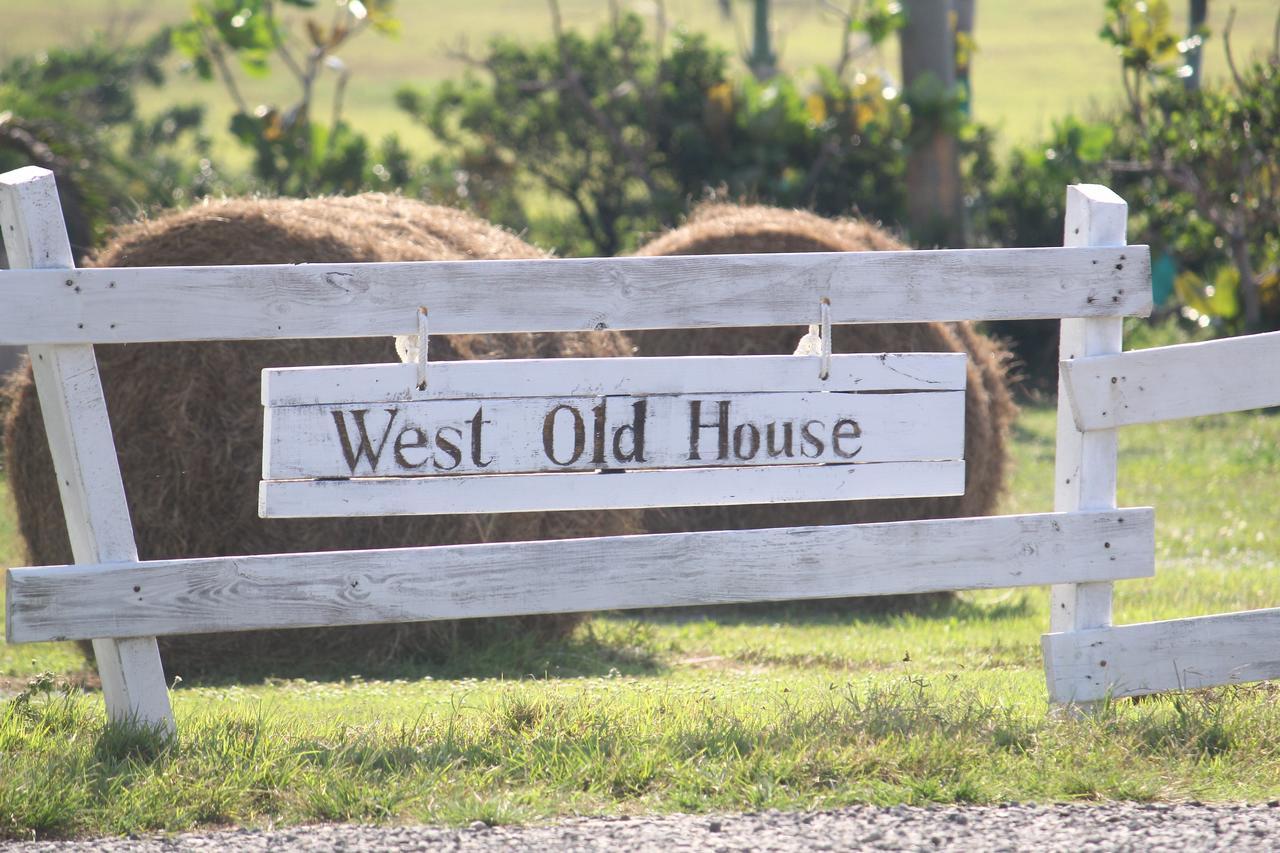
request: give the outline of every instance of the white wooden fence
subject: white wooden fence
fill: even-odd
[[[136,269],[74,269],[50,173],[29,167],[0,176],[0,226],[14,270],[0,273],[0,344],[29,344],[76,562],[70,566],[14,568],[7,572],[6,627],[9,642],[92,638],[111,718],[174,726],[155,637],[168,634],[1053,584],[1053,618],[1044,649],[1051,701],[1065,702],[1280,675],[1280,665],[1250,647],[1280,637],[1280,610],[1118,628],[1111,626],[1111,582],[1154,573],[1153,510],[1115,508],[1116,428],[1127,423],[1280,403],[1251,373],[1205,374],[1205,394],[1186,379],[1198,371],[1275,351],[1272,336],[1121,355],[1121,318],[1151,310],[1147,247],[1125,245],[1125,203],[1102,186],[1069,188],[1065,247],[1045,249]],[[1060,397],[1056,513],[997,517],[345,552],[139,561],[93,352],[95,343],[415,334],[422,305],[430,305],[432,333],[543,331],[809,324],[823,305],[832,323],[1060,317],[1065,367]],[[751,375],[782,396],[814,398],[844,381],[880,381],[866,357],[835,357],[830,362],[834,386],[813,385],[817,357],[769,359],[759,371],[721,370],[703,360],[635,360],[619,375],[618,364],[532,363],[432,365],[427,396],[412,393],[413,365],[274,373],[264,387],[269,430],[262,497],[263,515],[484,511],[949,493],[963,481],[954,441],[833,464],[679,468],[624,474],[536,473],[532,462],[505,474],[445,478],[424,490],[425,478],[382,477],[315,459],[271,438],[271,421],[311,423],[299,407],[377,401],[409,404],[522,395],[533,385],[546,397],[593,397],[637,388],[671,394],[689,391],[752,392]],[[947,361],[906,355],[915,365],[903,397],[918,397],[917,420],[956,419],[960,384]],[[534,488],[503,504],[505,490],[474,484],[506,477],[573,478],[573,489]],[[685,478],[658,490],[640,485],[655,476]],[[421,449],[428,440],[415,434],[397,449]]]

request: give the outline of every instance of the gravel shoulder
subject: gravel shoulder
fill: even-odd
[[[742,815],[675,815],[651,817],[577,819],[544,826],[491,828],[480,824],[465,829],[401,826],[319,825],[267,831],[235,830],[156,837],[0,844],[4,851],[178,851],[228,849],[251,851],[500,850],[609,851],[759,851],[874,850],[1054,851],[1273,850],[1280,846],[1280,802],[1267,805],[1206,805],[1194,804],[1012,805],[985,807],[858,807],[815,813],[768,812]]]

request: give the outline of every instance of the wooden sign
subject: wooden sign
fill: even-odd
[[[444,362],[430,364],[426,390],[417,389],[415,365],[401,364],[265,370],[263,392],[266,415],[262,512],[270,516],[516,511],[933,495],[962,493],[965,357],[961,354],[885,354],[833,356],[828,379],[819,379],[817,358],[790,356]],[[629,475],[601,481],[602,472]]]

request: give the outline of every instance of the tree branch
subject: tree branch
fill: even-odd
[[[1278,13],[1274,24],[1271,57],[1272,64],[1280,64],[1280,13]]]
[[[569,200],[575,207],[579,220],[585,228],[590,239],[598,246],[602,246],[608,241],[595,217],[573,187],[563,182],[552,173],[541,168],[533,161],[527,163],[527,168],[551,189]]]
[[[1130,108],[1131,113],[1139,128],[1145,132],[1147,128],[1145,112],[1137,94],[1135,90],[1136,79],[1131,83],[1129,70],[1122,68],[1122,83]]]
[[[280,36],[279,29],[276,25],[276,18],[274,4],[271,0],[266,0],[262,6],[269,23],[269,28],[275,50],[286,66],[304,88],[308,86],[308,82],[302,69],[287,48]]]
[[[553,31],[561,59],[562,72],[567,87],[574,95],[582,108],[606,135],[616,150],[623,154],[627,162],[629,172],[655,195],[659,194],[659,189],[639,153],[627,143],[614,123],[592,101],[590,96],[581,83],[581,75],[574,66],[568,52],[562,24],[558,0],[548,0],[552,18]]]
[[[205,27],[200,24],[199,29],[201,38],[225,87],[236,104],[239,113],[248,114],[249,110],[236,82],[233,74],[227,64],[226,59],[218,42],[210,37]]]
[[[665,0],[655,0],[655,34],[654,39],[656,58],[658,62],[659,74],[661,74],[662,62],[665,56],[665,41],[668,28],[668,23]],[[1280,39],[1280,18],[1277,20],[1277,34]]]
[[[1233,52],[1231,46],[1231,33],[1234,23],[1236,13],[1236,9],[1232,7],[1228,15],[1227,21],[1224,28],[1223,35],[1224,50],[1227,63],[1233,78],[1238,88],[1243,91],[1245,87],[1241,76],[1234,60]]]
[[[808,198],[810,206],[814,206],[814,198],[810,195],[815,189],[833,155],[837,153],[839,146],[835,140],[829,140],[822,147],[817,157],[810,168],[810,172],[802,189],[800,195]]]

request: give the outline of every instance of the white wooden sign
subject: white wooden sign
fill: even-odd
[[[957,494],[963,490],[965,355],[961,354],[886,354],[833,356],[827,379],[819,378],[817,358],[781,356],[638,359],[574,359],[432,363],[426,390],[417,389],[416,366],[399,364],[265,370],[264,515],[330,514],[332,508],[321,494],[419,491],[437,498],[388,507],[384,501],[343,500],[341,515],[363,506],[372,513],[513,511],[524,508],[565,509]],[[599,472],[646,472],[650,475],[585,484]],[[863,478],[849,475],[873,465],[890,465]],[[283,503],[283,494],[314,496]],[[309,489],[279,481],[311,481]]]

